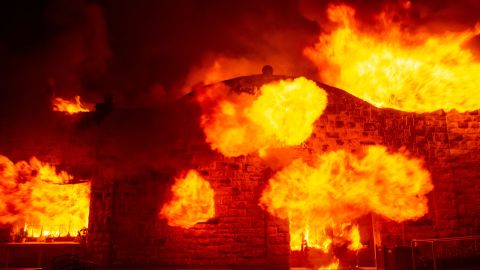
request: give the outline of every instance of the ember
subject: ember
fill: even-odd
[[[326,106],[327,97],[325,91],[311,81],[301,77],[293,80],[282,80],[264,85],[260,88],[258,96],[254,96],[244,93],[239,94],[231,93],[222,85],[206,87],[197,99],[203,109],[202,126],[205,132],[207,141],[212,147],[228,157],[238,156],[265,150],[271,148],[275,148],[298,145],[305,141],[311,135],[315,121],[322,113]]]
[[[171,189],[173,193],[173,197],[171,201],[163,206],[160,212],[160,216],[167,219],[170,226],[177,226],[189,229],[199,222],[203,222],[215,216],[214,199],[214,192],[209,183],[205,180],[194,170],[190,170],[184,178],[177,178]]]
[[[40,162],[36,157],[32,157],[29,162],[23,161],[14,163],[4,156],[0,156],[0,192],[1,196],[0,205],[0,224],[15,224],[19,229],[27,233],[27,237],[56,236],[76,236],[78,231],[88,226],[90,183],[68,184],[74,177],[63,171],[57,172],[55,167],[49,164]]]
[[[81,102],[80,97],[81,96],[76,96],[74,101],[64,100],[66,99],[60,98],[58,97],[54,99],[53,104],[53,111],[57,111],[66,113],[67,114],[74,114],[82,112],[88,112],[92,110],[87,106]]]
[[[328,18],[339,25],[333,32],[321,34],[318,43],[305,49],[305,53],[318,67],[320,77],[324,82],[346,90],[352,94],[378,107],[385,107],[414,112],[429,112],[442,109],[448,111],[455,109],[462,112],[480,109],[480,82],[477,77],[480,72],[480,63],[475,60],[472,52],[462,46],[476,35],[480,34],[480,23],[475,28],[456,33],[434,34],[420,31],[416,32],[404,30],[399,23],[394,21],[394,15],[386,12],[379,14],[376,27],[364,28],[355,19],[355,9],[345,5],[331,5],[328,10]]]

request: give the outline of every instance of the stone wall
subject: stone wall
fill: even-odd
[[[228,158],[211,150],[205,142],[204,136],[198,124],[198,109],[191,98],[186,98],[164,112],[147,111],[142,113],[137,112],[134,121],[145,123],[148,114],[166,115],[177,114],[173,122],[160,116],[152,121],[160,123],[162,134],[150,130],[158,140],[151,143],[148,148],[161,148],[160,152],[145,149],[143,154],[150,156],[154,162],[125,162],[126,154],[118,149],[119,142],[124,140],[125,134],[119,135],[118,131],[127,128],[131,119],[124,125],[118,123],[125,122],[125,113],[118,111],[105,121],[97,131],[98,136],[95,143],[98,166],[103,166],[99,176],[93,181],[89,234],[90,252],[97,263],[104,265],[128,267],[178,267],[199,266],[206,267],[281,268],[285,269],[289,267],[289,245],[288,222],[272,216],[262,210],[258,204],[259,197],[273,171],[257,156],[244,156],[236,158]],[[171,186],[176,176],[189,169],[195,169],[210,183],[215,193],[215,217],[205,222],[199,223],[189,229],[169,226],[166,220],[159,217],[160,209],[169,198]],[[150,143],[146,140],[134,136],[127,141],[135,140]],[[140,148],[123,144],[124,148]],[[125,169],[131,167],[137,169]]]
[[[439,111],[434,113],[418,114],[404,114],[396,113],[397,124],[385,127],[391,131],[391,135],[385,135],[385,144],[403,146],[426,161],[426,165],[431,173],[435,188],[429,197],[429,212],[427,216],[415,222],[406,222],[400,226],[389,223],[383,226],[387,243],[401,243],[407,240],[418,238],[434,238],[456,236],[474,235],[480,233],[480,228],[478,219],[480,206],[478,198],[480,184],[479,175],[480,174],[478,144],[479,137],[478,120],[479,122],[478,111],[464,113],[452,112],[446,113]],[[404,134],[400,137],[393,135],[393,134]]]
[[[113,265],[158,266],[242,266],[247,267],[271,265],[288,267],[288,230],[285,223],[278,221],[261,210],[257,200],[267,177],[264,168],[259,167],[257,161],[249,157],[245,157],[233,160],[219,158],[213,162],[200,161],[192,167],[198,170],[210,183],[215,192],[215,218],[188,229],[170,226],[158,216],[159,211],[168,196],[172,176],[155,173],[146,174],[135,179],[117,179],[113,184],[113,206],[110,230],[111,236],[104,239],[110,243],[111,260],[109,263]],[[100,246],[100,235],[96,235],[94,246]],[[102,213],[92,213],[102,215]]]
[[[480,177],[479,155],[480,133],[479,124],[480,119],[478,111],[459,113],[454,111],[446,113],[442,111],[421,114],[409,113],[388,109],[379,109],[369,105],[339,90],[326,87],[329,94],[329,104],[327,110],[317,123],[317,128],[314,135],[307,143],[316,152],[327,149],[332,150],[341,148],[356,152],[362,145],[379,144],[384,145],[394,152],[404,148],[412,155],[424,160],[426,168],[430,171],[435,188],[429,195],[429,213],[424,217],[416,221],[408,221],[400,224],[386,220],[381,220],[379,230],[381,231],[383,244],[390,245],[408,244],[411,239],[474,235],[480,233],[480,204],[478,195],[480,191]]]
[[[93,260],[102,265],[133,266],[183,266],[270,267],[289,268],[289,238],[287,221],[269,215],[258,206],[258,199],[268,179],[278,168],[254,155],[236,158],[227,158],[210,150],[198,125],[198,109],[189,96],[161,111],[151,110],[116,110],[104,119],[97,120],[90,115],[69,118],[54,113],[45,118],[46,127],[42,121],[19,127],[15,124],[6,125],[8,132],[1,134],[0,152],[15,161],[36,155],[42,160],[53,163],[77,175],[93,177],[89,228],[89,250]],[[480,114],[476,111],[467,113],[439,112],[422,114],[406,113],[388,109],[378,109],[338,89],[324,86],[328,93],[328,107],[316,123],[314,132],[309,140],[294,149],[296,156],[308,159],[317,154],[339,149],[355,152],[368,145],[386,145],[392,152],[405,147],[412,155],[422,158],[432,175],[435,188],[429,196],[429,213],[419,220],[398,224],[381,218],[377,225],[385,245],[408,244],[410,239],[480,234]],[[187,169],[196,169],[210,182],[215,192],[215,218],[188,229],[167,226],[167,222],[158,217],[159,209],[168,197],[169,189],[176,175]],[[284,77],[254,76],[227,81],[228,85],[239,91],[254,92],[263,82]],[[363,241],[372,244],[371,227],[361,230]]]

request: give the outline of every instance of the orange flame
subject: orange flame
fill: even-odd
[[[202,108],[203,112],[201,123],[206,135],[206,139],[213,149],[217,150],[227,157],[233,157],[273,148],[298,145],[305,141],[311,135],[315,121],[322,113],[326,106],[327,96],[326,92],[315,84],[316,83],[302,77],[292,80],[282,80],[264,85],[260,88],[258,96],[241,93],[240,94],[228,92],[224,85],[217,84],[206,88],[196,97]]]
[[[14,163],[4,156],[0,155],[0,223],[5,223],[15,224],[27,232],[29,237],[52,236],[64,236],[71,235],[75,236],[78,231],[88,226],[89,205],[90,183],[68,184],[73,177],[64,171],[56,172],[55,166],[41,162],[36,157],[32,157],[29,162],[22,161]]]
[[[454,109],[460,112],[475,110],[480,108],[480,81],[477,76],[480,72],[480,63],[476,62],[471,51],[461,46],[480,33],[480,23],[473,29],[458,33],[433,34],[420,31],[414,32],[405,30],[398,22],[394,22],[393,16],[385,11],[379,15],[377,25],[368,29],[363,28],[355,18],[355,9],[345,5],[331,5],[326,12],[330,20],[338,24],[337,28],[330,33],[320,35],[318,43],[314,46],[305,49],[305,55],[318,66],[321,79],[326,83],[339,87],[364,100],[378,107],[385,107],[414,112],[429,112],[442,109],[448,111]]]
[[[421,160],[406,157],[404,153],[388,153],[383,146],[372,146],[367,148],[364,157],[358,157],[343,150],[328,153],[321,155],[310,165],[298,158],[271,178],[260,199],[260,205],[272,214],[282,218],[288,218],[290,225],[290,245],[292,250],[298,250],[302,248],[302,243],[306,241],[308,246],[319,248],[325,247],[325,242],[329,238],[346,238],[350,243],[350,249],[354,250],[361,247],[358,227],[350,226],[351,222],[364,215],[373,212],[398,222],[410,219],[416,219],[426,214],[428,210],[426,194],[433,189],[429,173],[424,169]]]
[[[80,96],[76,96],[74,101],[64,100],[66,99],[60,98],[58,97],[54,99],[53,104],[53,111],[57,111],[62,112],[69,114],[74,114],[82,112],[87,112],[91,111],[84,103],[83,105],[80,99]]]
[[[348,235],[348,240],[349,238],[350,243],[348,247],[351,250],[355,250],[353,251],[359,250],[364,247],[363,246],[361,243],[360,235],[358,227],[358,225],[353,225]]]
[[[160,212],[160,216],[167,219],[169,226],[178,226],[184,228],[190,228],[199,222],[204,222],[215,216],[214,199],[214,192],[208,181],[204,180],[195,170],[191,170],[182,178],[177,178],[171,189],[173,193],[173,199],[168,203],[163,206]]]
[[[331,263],[328,265],[319,267],[318,270],[334,270],[338,269],[339,265],[340,264],[338,259],[336,258],[335,258],[332,263]]]

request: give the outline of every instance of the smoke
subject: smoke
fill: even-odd
[[[316,69],[302,54],[304,48],[315,43],[321,31],[328,31],[331,23],[327,20],[325,10],[329,3],[347,3],[357,10],[356,16],[367,25],[374,21],[374,16],[384,10],[388,10],[396,14],[397,19],[410,28],[426,28],[432,31],[461,30],[472,27],[480,17],[474,12],[480,8],[480,2],[472,0],[452,1],[412,1],[407,5],[407,1],[392,0],[378,1],[350,1],[276,0],[226,2],[217,0],[199,1],[191,0],[169,1],[125,1],[103,0],[92,1],[80,0],[68,1],[44,0],[33,3],[29,1],[16,1],[5,5],[1,12],[0,45],[0,56],[3,60],[0,85],[2,89],[2,107],[13,107],[4,100],[14,100],[29,104],[23,107],[40,106],[38,100],[48,101],[53,92],[59,96],[73,97],[80,94],[85,101],[99,102],[106,93],[114,93],[116,101],[124,106],[156,106],[166,100],[182,96],[198,83],[208,83],[241,75],[258,74],[263,64],[273,65],[276,74],[316,77]],[[473,48],[478,48],[478,39],[467,44]]]
[[[41,0],[36,1],[20,0],[3,3],[0,13],[0,126],[6,131],[14,130],[18,133],[38,134],[51,120],[51,95],[68,98],[80,95],[85,103],[100,102],[105,94],[114,94],[115,106],[130,107],[160,107],[189,91],[194,84],[209,83],[242,75],[258,74],[264,64],[273,65],[275,74],[295,75],[315,78],[318,70],[303,54],[304,48],[316,43],[320,32],[329,30],[324,8],[332,1],[296,0],[256,0],[234,1],[209,0],[201,1],[189,0],[167,1],[147,0],[137,1],[99,0]],[[413,2],[409,10],[398,8],[403,3],[396,1],[347,1],[358,10],[357,14],[365,23],[386,6],[398,11],[400,18],[411,20],[413,26],[431,28],[445,26],[449,28],[472,27],[478,18],[479,2],[474,0]],[[115,127],[120,142],[128,142],[124,156],[147,157],[151,146],[168,145],[169,139],[182,132],[178,119],[183,111],[168,116],[157,116],[163,120],[155,126],[153,120],[138,121],[134,116],[130,117],[139,123],[135,134],[126,136],[134,132],[128,119],[115,119]],[[146,142],[145,153],[138,153],[139,143],[132,142]],[[478,39],[469,45],[478,47]],[[169,129],[165,135],[157,130]],[[0,137],[4,142],[5,131]],[[156,139],[153,134],[161,133]],[[196,112],[187,115],[194,117]]]
[[[137,98],[140,93],[148,96],[153,89],[151,85],[162,85],[166,93],[166,98],[174,98],[190,91],[192,85],[231,78],[232,76],[258,74],[265,63],[273,65],[277,74],[284,73],[301,75],[307,73],[314,74],[314,67],[307,61],[303,59],[302,50],[305,45],[315,41],[318,33],[316,23],[307,20],[299,13],[297,1],[287,0],[276,1],[272,0],[256,1],[196,1],[192,0],[170,1],[140,1],[134,2],[105,0],[100,2],[104,10],[108,24],[111,47],[114,53],[113,62],[107,78],[112,86],[118,86],[116,91],[121,92],[130,103],[137,102],[141,103]]]
[[[107,61],[111,53],[107,41],[107,31],[101,7],[81,0],[67,1],[50,0],[52,1],[36,1],[34,5],[29,1],[18,1],[6,3],[6,7],[2,8],[1,21],[3,28],[0,33],[0,54],[4,60],[0,85],[2,89],[2,107],[14,112],[31,108],[37,110],[45,107],[52,95],[67,96],[89,93],[95,97],[97,88],[92,84],[98,81],[107,68]]]
[[[371,27],[374,25],[376,16],[382,12],[386,12],[391,14],[395,14],[395,20],[407,28],[416,29],[428,29],[433,32],[454,31],[461,31],[472,27],[480,20],[480,16],[477,11],[480,9],[480,2],[473,0],[447,1],[425,0],[418,1],[398,0],[385,0],[379,1],[357,0],[344,0],[340,1],[336,0],[328,1],[302,0],[300,4],[301,13],[307,18],[315,21],[319,23],[322,30],[326,30],[330,27],[328,19],[326,15],[327,6],[331,4],[346,4],[352,7],[356,10],[356,19],[363,22]]]

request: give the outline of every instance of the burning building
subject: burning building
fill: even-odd
[[[340,263],[344,268],[359,263],[375,265],[375,247],[409,246],[411,239],[426,239],[476,234],[476,193],[464,187],[477,188],[472,182],[456,181],[452,176],[475,177],[476,152],[470,146],[468,134],[475,134],[475,112],[461,113],[454,112],[408,113],[390,109],[379,109],[341,90],[303,79],[266,75],[256,75],[233,79],[197,90],[165,108],[163,112],[114,109],[106,116],[99,118],[99,112],[76,114],[73,120],[52,112],[58,135],[53,140],[64,145],[56,156],[62,156],[63,166],[78,173],[92,175],[88,228],[88,248],[91,258],[100,265],[121,266],[190,266],[289,267],[290,263],[301,265]],[[298,89],[313,91],[317,101],[299,106],[316,106],[317,112],[310,121],[302,120],[302,126],[307,127],[307,135],[292,145],[271,136],[258,124],[249,122],[241,113],[254,106],[270,89],[279,96],[283,88],[295,91],[295,84],[299,84]],[[290,115],[302,111],[274,111],[273,119],[296,124],[300,116]],[[230,139],[228,132],[238,132],[238,127],[260,133],[253,138],[232,135],[236,140]],[[145,152],[160,163],[152,165],[130,150]],[[147,151],[156,141],[149,138],[158,138],[164,146],[159,152]],[[139,128],[150,123],[164,127],[159,129],[137,132]],[[211,130],[221,131],[221,136],[204,132],[207,123],[218,126]],[[304,131],[298,126],[287,130],[286,139]],[[172,121],[182,121],[177,129],[167,129]],[[10,156],[21,149],[13,147],[3,151]],[[216,141],[226,147],[216,151],[211,149]],[[244,106],[231,109],[222,102],[237,101],[233,106]],[[182,119],[169,119],[167,115],[181,113]],[[216,102],[203,110],[199,102]],[[237,144],[233,149],[246,152],[228,152],[230,143]],[[211,90],[224,97],[211,100]],[[308,91],[301,95],[290,95],[294,99],[308,95]],[[241,117],[239,124],[227,117]],[[142,174],[136,171],[139,166],[146,166]],[[342,265],[342,254],[350,259]],[[117,162],[122,162],[122,172],[118,171]],[[315,256],[315,249],[325,253]],[[133,133],[120,133],[131,128]],[[336,259],[324,259],[326,254]],[[3,167],[4,176],[9,167]],[[289,108],[285,103],[279,108]],[[262,140],[258,145],[254,138]]]
[[[39,101],[39,107],[49,108],[24,122],[5,116],[0,137],[0,222],[2,231],[1,262],[8,267],[59,267],[57,258],[75,254],[75,263],[106,268],[207,268],[286,269],[297,267],[317,269],[346,269],[375,267],[381,269],[448,269],[452,267],[477,267],[480,255],[477,245],[480,232],[479,170],[480,107],[476,98],[478,61],[462,44],[479,35],[478,24],[470,30],[425,38],[425,32],[415,33],[398,26],[387,11],[377,17],[383,24],[373,31],[356,21],[355,9],[347,5],[329,5],[326,10],[328,19],[335,25],[332,31],[321,34],[316,44],[305,47],[302,53],[318,68],[318,78],[326,83],[305,76],[274,75],[272,66],[265,66],[262,74],[236,77],[189,86],[191,91],[177,99],[152,106],[121,106],[109,95],[95,106],[83,103],[76,92],[71,100],[57,97],[56,88]],[[217,80],[219,66],[229,61],[220,60],[203,76]],[[30,247],[40,244],[45,248],[43,255]],[[411,9],[411,2],[405,2],[402,8]],[[55,243],[65,245],[52,251]],[[394,29],[387,34],[381,28]]]

